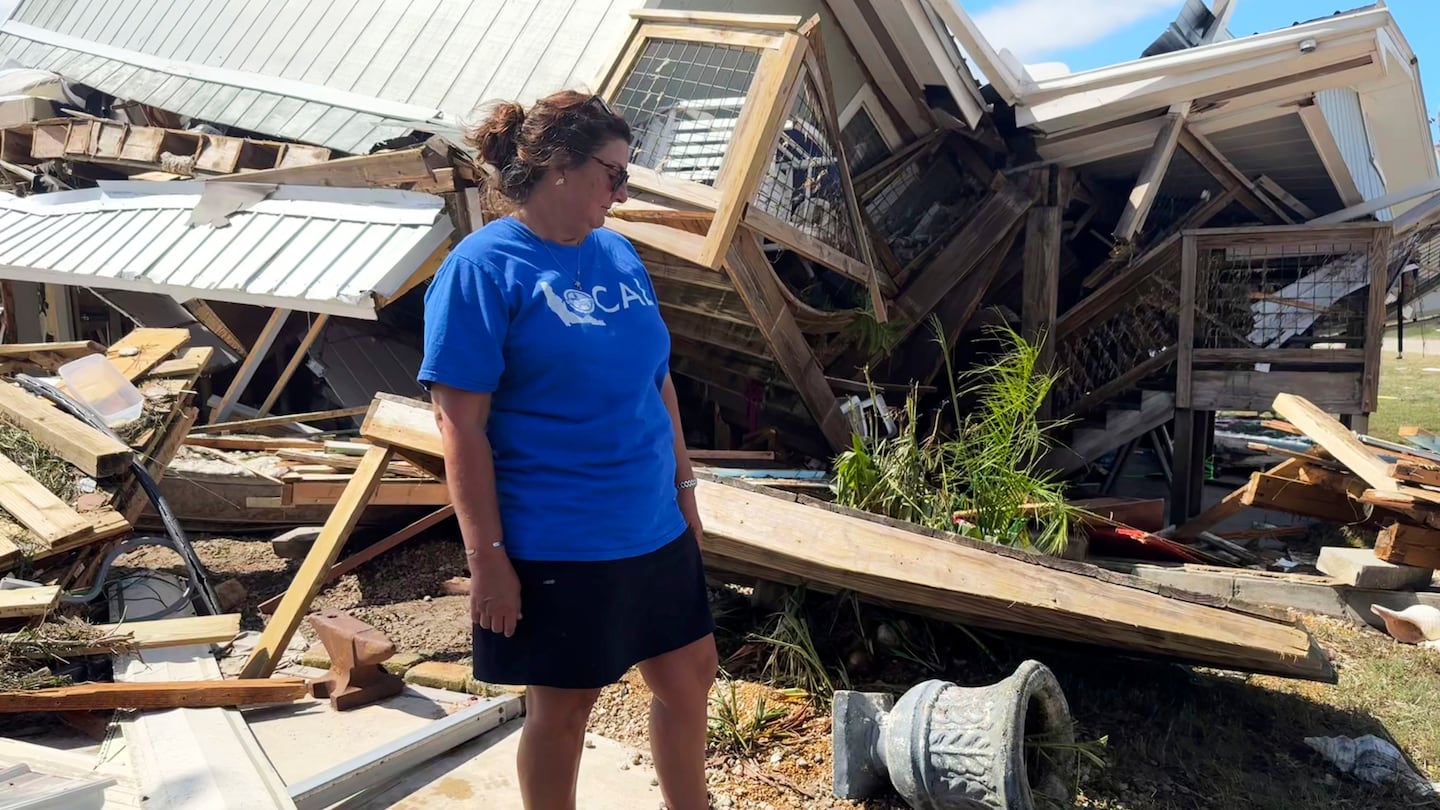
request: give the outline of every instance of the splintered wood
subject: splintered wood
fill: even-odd
[[[1245,507],[1277,511],[1343,525],[1367,526],[1379,530],[1374,556],[1386,562],[1426,568],[1440,568],[1440,464],[1422,447],[1408,453],[1404,447],[1357,435],[1304,397],[1281,393],[1274,399],[1273,408],[1284,420],[1265,424],[1308,438],[1317,446],[1307,453],[1285,452],[1287,460],[1269,470],[1253,473],[1248,483],[1175,531],[1178,538],[1195,537]],[[1423,435],[1417,427],[1401,433],[1409,438]]]

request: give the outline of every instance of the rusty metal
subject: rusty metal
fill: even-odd
[[[342,711],[371,703],[399,693],[404,687],[403,679],[385,670],[382,664],[396,652],[394,644],[377,629],[343,612],[325,610],[308,618],[332,662],[328,674],[310,683],[312,697],[329,699],[333,708]]]

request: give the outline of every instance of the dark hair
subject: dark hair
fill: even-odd
[[[466,141],[478,150],[480,159],[495,169],[489,186],[505,200],[514,204],[523,203],[546,170],[553,168],[574,168],[590,158],[609,140],[620,139],[629,144],[632,136],[629,124],[596,96],[575,91],[560,91],[535,102],[527,112],[516,102],[503,102],[493,105],[487,118],[466,133]]]

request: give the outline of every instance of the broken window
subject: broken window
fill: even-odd
[[[986,189],[957,165],[953,157],[942,150],[922,152],[867,195],[864,209],[877,230],[883,236],[900,266],[906,268],[941,242],[985,196]]]
[[[745,97],[759,65],[760,53],[757,49],[674,39],[653,39],[646,41],[634,65],[617,92],[613,106],[630,123],[634,131],[631,164],[707,185],[714,185],[744,105]]]
[[[868,110],[862,106],[854,114],[841,131],[842,146],[853,177],[858,176],[891,156],[892,152]]]

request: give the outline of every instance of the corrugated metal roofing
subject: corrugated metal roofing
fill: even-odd
[[[111,94],[195,118],[353,153],[364,153],[377,142],[417,129],[454,136],[480,105],[492,99],[529,100],[555,90],[590,83],[613,55],[631,22],[628,12],[642,0],[349,0],[345,3],[289,0],[26,0],[0,28],[0,52],[28,67],[43,68]]]
[[[246,184],[207,184],[202,181],[162,182],[102,182],[98,188],[18,198],[0,194],[0,278],[168,294],[182,301],[197,298],[375,319],[375,296],[390,297],[449,236],[453,228],[439,197],[405,191]],[[220,219],[223,225],[191,224],[194,219]],[[251,192],[249,199],[227,187],[237,185]]]

